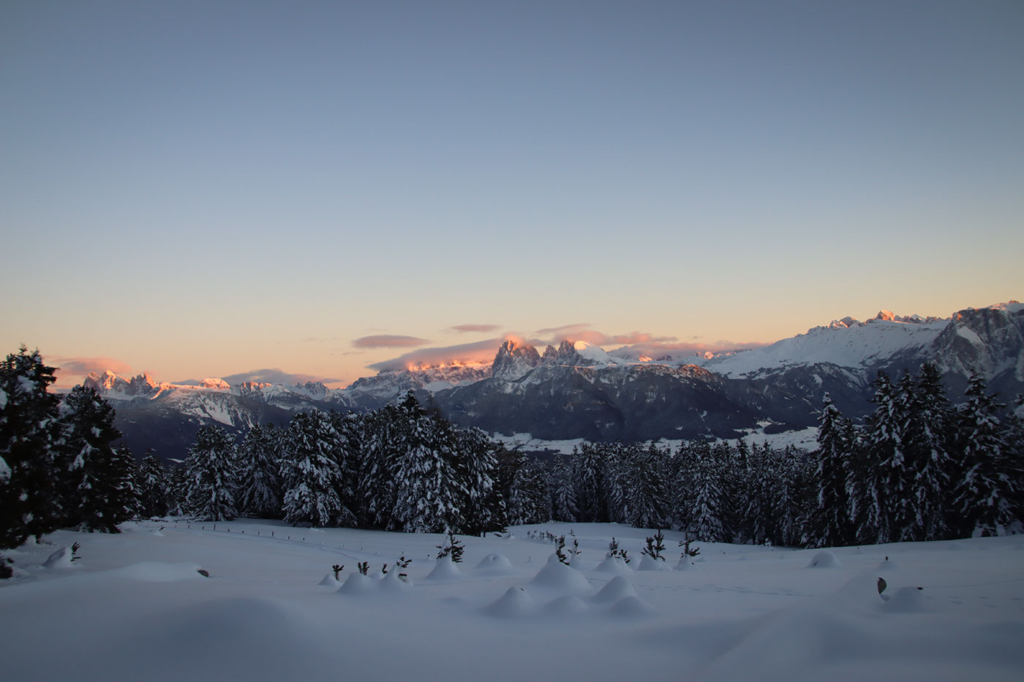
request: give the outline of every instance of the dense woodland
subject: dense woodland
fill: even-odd
[[[818,547],[951,538],[1019,532],[1024,514],[1024,424],[988,394],[982,377],[972,376],[962,404],[950,405],[935,366],[924,365],[919,376],[907,374],[894,384],[884,373],[875,380],[875,410],[860,428],[842,416],[826,395],[820,417],[819,446],[814,453],[737,443],[689,442],[675,450],[655,445],[611,443],[581,445],[568,457],[556,457],[550,465],[493,441],[480,431],[460,429],[409,394],[400,402],[362,415],[312,411],[295,414],[287,426],[256,425],[238,442],[217,426],[202,426],[183,466],[166,467],[149,452],[138,462],[118,441],[113,408],[90,388],[78,387],[62,398],[48,391],[55,372],[23,347],[0,366],[0,550],[61,528],[118,533],[117,524],[134,518],[173,515],[220,522],[240,516],[279,518],[294,525],[359,527],[404,532],[479,534],[521,524],[550,521],[624,523],[643,528],[679,528],[695,540]],[[11,573],[0,559],[0,577]]]

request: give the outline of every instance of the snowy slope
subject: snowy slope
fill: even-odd
[[[224,524],[129,523],[121,536],[56,532],[45,546],[30,545],[12,553],[19,576],[0,583],[0,667],[6,680],[162,681],[401,680],[489,681],[552,680],[1020,680],[1024,669],[1024,544],[1014,537],[810,551],[709,544],[686,570],[635,570],[646,531],[610,524],[556,524],[514,529],[515,539],[464,537],[465,561],[458,566],[434,564],[440,536],[344,530],[294,529],[274,522],[244,521]],[[583,551],[573,567],[549,563],[553,545],[527,536],[529,529],[567,534],[572,527]],[[379,571],[402,555],[412,559],[409,585]],[[602,563],[612,535],[634,560],[627,566]],[[82,543],[75,564],[66,556],[42,567],[49,554],[74,542]],[[679,569],[678,533],[669,533],[667,569]],[[352,575],[357,561],[369,561],[373,576]],[[333,580],[332,564],[345,564],[340,583]],[[887,583],[884,601],[876,589],[879,576]]]
[[[738,352],[727,356],[718,356],[699,363],[708,370],[733,378],[749,376],[764,370],[772,370],[799,365],[828,363],[847,368],[864,368],[910,350],[924,348],[933,343],[947,325],[948,321],[922,323],[876,320],[865,323],[853,323],[848,326],[841,321],[827,327],[817,327],[805,333],[761,348]]]

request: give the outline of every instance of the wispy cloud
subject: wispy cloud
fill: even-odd
[[[450,327],[449,329],[461,333],[485,333],[497,331],[500,327],[494,324],[463,324]]]
[[[358,348],[408,348],[422,346],[430,342],[427,340],[416,337],[400,335],[382,334],[361,337],[352,341],[352,346]]]
[[[540,342],[556,344],[564,340],[579,341],[584,341],[590,344],[600,346],[627,345],[639,343],[669,343],[679,341],[676,336],[656,336],[646,332],[634,331],[622,334],[610,334],[590,329],[590,324],[581,323],[537,330],[536,334],[540,337]]]
[[[498,349],[505,339],[500,337],[477,342],[443,347],[425,348],[410,352],[393,359],[368,365],[369,368],[380,372],[424,365],[436,365],[444,363],[464,363],[487,362],[492,361]]]
[[[228,383],[234,385],[246,382],[267,383],[289,385],[301,384],[310,381],[323,383],[328,386],[345,383],[344,379],[300,373],[289,373],[276,368],[249,371],[222,377]]]
[[[726,340],[720,340],[713,342],[686,342],[670,343],[651,341],[653,342],[640,342],[624,346],[614,351],[613,356],[634,359],[644,356],[658,359],[666,356],[678,360],[689,356],[701,354],[708,352],[717,353],[754,349],[768,344],[761,343],[739,343]]]
[[[68,358],[59,357],[49,359],[63,374],[84,376],[94,372],[101,373],[108,370],[119,375],[126,375],[131,373],[131,366],[121,361],[106,357],[74,357]]]
[[[539,337],[554,337],[560,340],[569,335],[588,329],[591,325],[588,323],[577,323],[557,327],[540,329],[535,332]]]

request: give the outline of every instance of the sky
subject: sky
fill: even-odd
[[[771,342],[848,315],[864,320],[881,310],[937,316],[1024,297],[1024,4],[1015,1],[837,2],[113,2],[0,1],[0,349],[39,348],[66,385],[89,371],[144,372],[161,381],[254,375],[264,370],[342,385],[418,348],[435,358],[454,345],[481,356],[508,335],[538,341],[587,336],[610,347],[638,339],[716,348]]]

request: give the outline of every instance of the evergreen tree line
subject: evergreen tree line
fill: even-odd
[[[963,402],[953,407],[948,400],[937,367],[927,362],[917,376],[907,373],[895,384],[885,372],[880,372],[874,382],[874,410],[860,429],[840,413],[826,394],[822,410],[812,480],[813,499],[806,527],[807,544],[825,546],[947,539],[1021,532],[1024,508],[1024,424],[1011,410],[1003,421],[1004,407],[987,391],[986,382],[977,372],[970,377]]]
[[[478,534],[517,524],[543,522],[550,519],[545,468],[518,451],[509,450],[474,429],[457,429],[450,421],[422,407],[411,392],[401,403],[358,415],[314,410],[295,414],[286,426],[254,425],[237,444],[220,426],[202,426],[183,466],[163,469],[155,459],[146,457],[141,464],[140,491],[144,515],[179,514],[210,521],[230,520],[238,516],[282,519],[294,525],[337,526],[411,532]]]

